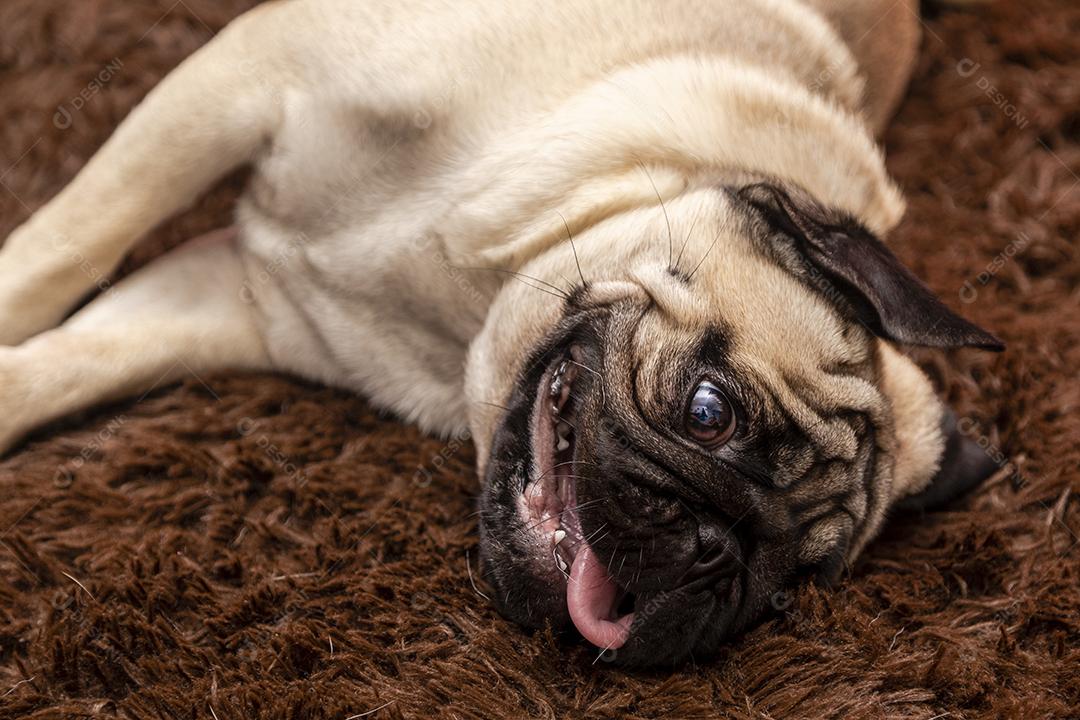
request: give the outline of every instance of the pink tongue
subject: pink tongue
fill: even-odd
[[[570,571],[567,592],[567,600],[570,617],[580,634],[593,645],[606,649],[620,648],[626,641],[633,618],[633,613],[616,618],[616,605],[619,589],[586,543],[580,543]]]

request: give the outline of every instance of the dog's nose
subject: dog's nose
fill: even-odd
[[[684,574],[684,583],[696,582],[704,580],[713,582],[733,576],[737,567],[736,556],[724,545],[709,548]]]
[[[701,581],[717,582],[722,579],[732,577],[737,574],[739,561],[738,550],[733,545],[734,540],[726,529],[718,526],[709,525],[699,528],[699,547],[704,549],[683,575],[683,584]]]

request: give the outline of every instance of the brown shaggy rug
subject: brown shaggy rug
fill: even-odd
[[[223,374],[198,378],[46,428],[0,462],[0,717],[256,718],[707,718],[1080,718],[1080,256],[1080,5],[1073,0],[1036,0],[963,11],[928,9],[923,52],[911,92],[887,138],[891,169],[910,197],[910,214],[892,240],[900,255],[954,307],[1008,341],[1006,354],[918,355],[975,436],[1004,468],[973,496],[946,511],[896,518],[835,590],[806,588],[775,616],[712,661],[670,672],[633,673],[614,669],[581,644],[545,633],[528,634],[500,619],[476,585],[473,450],[467,441],[441,442],[375,413],[358,397],[274,375]],[[0,239],[62,187],[156,81],[245,7],[250,0],[0,0]],[[227,223],[239,176],[141,246],[124,270],[190,236]]]

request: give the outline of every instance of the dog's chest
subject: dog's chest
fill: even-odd
[[[468,343],[480,330],[498,278],[481,279],[461,268],[440,243],[434,224],[438,201],[418,199],[411,203],[392,199],[372,187],[403,171],[399,165],[377,176],[377,162],[368,157],[357,166],[372,168],[349,179],[344,172],[336,176],[337,185],[326,180],[342,170],[341,164],[325,157],[323,177],[307,183],[309,197],[293,200],[296,213],[268,212],[257,181],[241,205],[240,216],[250,284],[279,367],[301,372],[320,367],[315,379],[362,392],[378,405],[392,409],[430,431],[449,433],[462,430],[465,413],[463,378]],[[311,190],[316,183],[324,183],[320,191]]]

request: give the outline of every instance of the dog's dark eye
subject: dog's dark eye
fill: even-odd
[[[702,382],[696,389],[688,408],[686,420],[686,432],[695,442],[710,448],[716,447],[727,441],[734,432],[736,425],[736,417],[731,405],[727,399],[717,387],[707,382]]]

